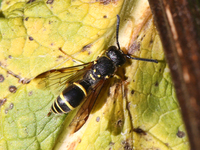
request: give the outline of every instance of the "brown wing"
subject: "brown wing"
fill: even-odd
[[[73,82],[78,80],[83,77],[88,70],[90,70],[93,64],[93,62],[89,62],[89,63],[84,64],[70,67],[58,69],[50,70],[41,74],[37,76],[34,80],[39,80],[38,85],[41,88],[50,88],[57,91],[57,92],[61,92],[66,86],[66,84],[68,84],[73,83]]]
[[[93,107],[99,94],[100,93],[103,86],[105,82],[105,79],[102,79],[91,91],[84,103],[79,110],[72,121],[69,126],[72,127],[72,132],[70,133],[73,133],[79,130],[86,122]]]

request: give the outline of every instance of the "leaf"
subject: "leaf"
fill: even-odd
[[[47,89],[38,89],[37,82],[32,81],[28,84],[17,83],[22,80],[25,83],[39,74],[50,69],[76,65],[85,62],[93,60],[101,53],[101,51],[108,42],[111,34],[115,31],[113,25],[115,26],[116,17],[121,7],[123,1],[120,1],[115,4],[110,3],[105,5],[101,2],[79,1],[53,1],[53,3],[41,1],[2,1],[2,11],[5,17],[0,19],[1,38],[0,45],[0,52],[1,76],[5,80],[0,83],[1,91],[1,104],[0,149],[52,149],[60,132],[65,115],[46,117],[49,111],[52,103],[58,95],[54,94],[54,92]],[[15,93],[8,90],[10,86],[15,86]]]
[[[132,149],[133,147],[137,149],[148,149],[152,148],[169,149],[188,149],[187,136],[177,136],[181,133],[186,133],[182,121],[172,82],[170,76],[168,68],[165,61],[160,40],[157,32],[154,26],[147,1],[96,1],[91,0],[77,1],[64,0],[66,1],[31,1],[27,2],[11,1],[2,1],[2,8],[5,18],[1,18],[0,23],[1,34],[0,51],[1,73],[5,79],[0,84],[0,88],[4,89],[0,94],[2,100],[6,98],[6,102],[1,106],[0,145],[0,149],[53,149],[97,149]],[[104,87],[86,124],[76,133],[70,134],[72,127],[68,127],[78,109],[74,110],[68,115],[54,115],[47,117],[51,105],[58,95],[49,89],[38,89],[37,82],[34,80],[27,84],[17,83],[17,77],[21,80],[27,80],[32,79],[39,74],[53,68],[58,68],[76,65],[82,62],[89,62],[97,58],[100,53],[110,45],[115,45],[114,38],[110,37],[115,34],[116,22],[116,15],[121,13],[120,36],[119,41],[123,50],[142,58],[151,58],[159,60],[158,64],[130,60],[118,72],[119,78],[115,77],[108,82]],[[14,85],[17,89],[16,93],[11,93],[7,90],[10,85]]]
[[[183,119],[187,130],[188,136],[190,143],[190,149],[199,149],[200,145],[199,138],[200,140],[200,121],[199,123],[200,117],[200,104],[198,101],[200,96],[199,87],[200,83],[199,79],[200,73],[196,70],[200,70],[200,59],[197,54],[199,53],[200,41],[200,27],[197,22],[200,18],[199,14],[200,14],[199,10],[200,6],[198,2],[192,2],[194,3],[180,1],[177,3],[169,2],[171,3],[163,3],[162,1],[158,2],[153,0],[149,0],[150,6],[153,14],[157,29],[161,38],[165,52],[166,56],[165,56],[168,63],[176,92],[177,98],[179,102],[181,109]],[[178,15],[172,15],[176,13]]]
[[[69,123],[65,126],[56,148],[57,149],[132,149],[133,147],[136,149],[189,149],[188,141],[182,120],[178,103],[176,97],[173,85],[171,81],[170,73],[165,61],[162,46],[151,16],[148,4],[140,1],[136,3],[135,7],[132,7],[133,13],[129,14],[126,8],[126,14],[122,20],[127,20],[122,22],[121,21],[122,26],[120,29],[120,45],[133,54],[143,58],[151,58],[159,60],[158,64],[136,61],[129,62],[119,74],[121,75],[122,79],[126,79],[124,82],[120,80],[112,80],[109,85],[106,85],[97,101],[97,104],[84,127],[81,130],[74,134],[70,134]],[[125,71],[125,77],[122,76]],[[131,5],[131,2],[126,5]]]

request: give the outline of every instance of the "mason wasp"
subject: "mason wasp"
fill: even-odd
[[[115,75],[117,69],[126,63],[126,59],[131,59],[151,62],[158,63],[158,61],[153,59],[137,58],[125,53],[121,50],[118,38],[120,18],[117,14],[116,37],[116,42],[117,46],[110,46],[106,51],[104,55],[98,58],[94,61],[79,65],[60,69],[50,70],[39,75],[35,78],[41,78],[40,83],[46,83],[48,79],[57,81],[48,85],[49,87],[54,86],[62,91],[52,105],[50,111],[49,116],[52,112],[56,114],[68,113],[74,109],[78,106],[85,100],[85,103],[88,103],[88,108],[80,110],[77,114],[81,114],[79,118],[85,122],[87,119],[103,86],[106,80]],[[76,128],[79,129],[83,124]],[[87,109],[86,113],[83,112]]]

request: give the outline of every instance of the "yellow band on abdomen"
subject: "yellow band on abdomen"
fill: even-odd
[[[63,93],[62,94],[61,92],[60,97],[70,109],[71,110],[75,109],[73,108],[75,107],[71,106],[69,102],[64,98]]]
[[[74,82],[73,84],[80,88],[84,93],[85,96],[87,96],[87,93],[85,89],[81,84]]]

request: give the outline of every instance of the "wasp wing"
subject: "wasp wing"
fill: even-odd
[[[57,69],[50,70],[39,75],[34,79],[37,80],[39,79],[38,86],[41,88],[48,88],[52,89],[52,91],[60,92],[69,84],[73,83],[73,82],[78,80],[82,78],[88,70],[90,70],[93,64],[93,62],[88,62],[90,63],[87,63],[75,66],[65,68]]]
[[[72,121],[69,126],[72,128],[72,132],[70,133],[73,133],[79,130],[86,122],[93,107],[98,97],[105,82],[105,79],[101,79],[103,80],[100,80],[98,84],[94,87],[93,88],[90,92],[88,96],[83,104],[77,113]]]

